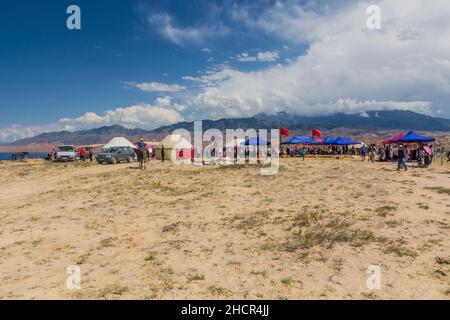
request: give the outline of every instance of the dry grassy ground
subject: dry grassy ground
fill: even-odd
[[[171,163],[152,162],[146,171],[135,170],[136,164],[105,166],[86,164],[0,164],[0,298],[27,299],[175,299],[259,299],[337,299],[401,299],[450,299],[450,165],[435,165],[428,169],[413,168],[405,172],[396,172],[393,164],[360,162],[348,160],[282,159],[280,173],[275,176],[260,176],[257,166],[206,167],[176,166]],[[82,271],[81,290],[70,291],[65,287],[68,265],[78,265]],[[368,264],[379,264],[382,272],[381,290],[369,290],[366,286]]]

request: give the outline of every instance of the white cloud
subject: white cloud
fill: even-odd
[[[173,43],[181,46],[190,43],[202,43],[206,40],[213,37],[225,35],[229,33],[229,28],[219,23],[211,25],[189,26],[177,26],[172,16],[164,12],[162,13],[155,13],[151,14],[147,17],[147,21],[152,28],[164,38]]]
[[[281,111],[307,115],[318,115],[339,112],[349,112],[363,115],[370,110],[403,109],[450,117],[450,0],[433,0],[431,4],[421,0],[336,1],[321,7],[312,4],[325,1],[308,1],[305,6],[292,2],[278,2],[272,7],[255,12],[241,7],[232,12],[233,18],[254,32],[272,36],[289,48],[290,53],[307,48],[299,57],[286,57],[285,64],[270,65],[257,71],[242,71],[226,66],[194,76],[188,75],[182,78],[196,84],[195,91],[188,91],[186,100],[179,104],[174,104],[169,97],[162,98],[149,105],[143,104],[107,111],[103,114],[88,113],[79,118],[62,120],[47,126],[26,127],[14,126],[0,130],[0,140],[10,140],[16,137],[30,136],[48,129],[54,130],[80,128],[117,123],[129,126],[155,127],[161,124],[173,123],[183,119],[182,112],[201,117],[218,118],[229,116],[250,116],[260,112],[271,113]],[[182,27],[177,25],[168,14],[157,14],[148,16],[148,21],[162,36],[176,44],[199,43],[218,34],[225,34],[229,30],[219,24]],[[370,30],[366,28],[367,6],[377,4],[381,7],[382,30]],[[187,89],[181,86],[151,82],[128,84],[141,90],[175,92]],[[246,61],[274,61],[278,59],[277,51],[253,53],[242,52],[236,59]]]
[[[246,52],[241,53],[236,56],[237,60],[241,62],[257,62],[255,61],[264,62],[271,62],[275,61],[279,59],[279,54],[275,51],[267,51],[265,52],[259,52],[254,56],[250,55]]]
[[[206,87],[209,86],[213,86],[218,85],[222,82],[240,73],[239,71],[231,69],[231,68],[225,66],[225,67],[217,71],[208,71],[203,75],[197,77],[191,76],[183,76],[182,79],[192,81],[200,84]]]
[[[259,112],[269,112],[285,111],[298,114],[317,115],[342,111],[358,113],[370,110],[399,109],[450,116],[450,19],[450,2],[445,0],[434,0],[432,6],[420,0],[377,1],[382,13],[382,30],[370,30],[366,29],[366,8],[373,2],[360,1],[335,10],[312,10],[297,4],[283,4],[279,2],[259,16],[248,18],[247,25],[257,30],[271,34],[295,46],[308,45],[307,52],[286,64],[270,66],[262,70],[246,72],[228,68],[201,76],[184,78],[204,84],[202,90],[186,104],[201,113],[215,117],[253,115]],[[257,57],[245,52],[237,57],[243,61],[256,61]],[[240,20],[245,20],[246,14],[241,13]]]
[[[117,124],[132,128],[154,129],[161,126],[183,121],[184,119],[180,112],[184,110],[184,106],[173,102],[171,97],[167,97],[158,98],[151,104],[138,104],[126,107],[120,107],[115,109],[107,110],[102,114],[98,114],[93,112],[88,112],[81,116],[76,118],[63,118],[54,123],[46,124],[48,125],[26,127],[15,125],[0,130],[0,141],[7,142],[34,136],[43,132],[60,131],[74,131]]]
[[[129,82],[122,82],[125,84],[130,87],[134,87],[137,88],[142,91],[151,92],[177,92],[187,89],[183,86],[182,86],[175,84],[167,84],[156,82],[145,82],[141,83]]]
[[[245,52],[238,54],[236,57],[238,61],[243,62],[252,62],[257,61],[257,58],[255,56],[251,56],[246,52]]]
[[[265,62],[271,62],[275,61],[279,59],[278,53],[274,51],[267,51],[265,52],[258,52],[256,58],[257,56],[258,61]]]

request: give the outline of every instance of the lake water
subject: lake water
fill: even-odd
[[[30,154],[30,158],[34,158],[43,159],[47,156],[47,153],[39,152],[31,152]],[[5,160],[11,160],[12,153],[2,152],[0,152],[0,161]]]

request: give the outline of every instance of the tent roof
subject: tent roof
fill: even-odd
[[[103,149],[107,149],[115,147],[128,147],[135,148],[137,147],[125,138],[123,137],[115,137],[106,144],[103,148]]]
[[[192,144],[182,136],[178,134],[171,134],[167,136],[160,142],[160,146],[164,145],[165,148],[184,149],[188,149],[192,148]]]
[[[319,142],[316,143],[318,144],[333,144],[336,139],[337,138],[325,138],[323,141]]]
[[[271,145],[271,143],[261,138],[257,137],[254,137],[250,138],[244,142],[241,143],[241,145],[245,144],[246,146],[250,145],[254,146],[259,145]]]
[[[339,137],[335,139],[334,144],[339,145],[355,145],[360,144],[360,142],[352,140],[352,139],[345,137]]]
[[[424,142],[432,142],[436,140],[434,139],[436,138],[432,137],[423,136],[413,131],[411,131],[407,133],[407,134],[400,138],[391,141],[391,143],[403,143]]]
[[[311,144],[316,143],[316,140],[312,139],[314,138],[307,137],[295,136],[290,139],[282,143],[283,144]]]
[[[392,142],[392,141],[400,138],[406,135],[403,133],[399,133],[401,134],[398,134],[390,138],[383,141],[383,144],[388,144]]]
[[[352,139],[345,137],[338,137],[334,138],[327,138],[320,142],[316,144],[335,145],[355,145],[360,144],[360,142],[354,141]]]

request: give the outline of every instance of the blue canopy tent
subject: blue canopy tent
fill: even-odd
[[[308,137],[295,136],[290,139],[282,143],[283,144],[313,144],[317,142],[313,139],[309,137]]]
[[[334,143],[337,138],[326,138],[324,139],[322,140],[324,141],[315,141],[315,143],[313,144],[320,145],[330,145],[334,144]]]
[[[419,143],[434,142],[436,138],[431,137],[423,136],[413,131],[411,131],[407,133],[407,134],[400,138],[391,141],[390,143]]]
[[[352,139],[345,137],[337,137],[332,144],[339,145],[353,145],[360,144],[360,142],[354,141]]]
[[[336,138],[326,138],[321,142],[317,142],[317,144],[325,145],[329,145],[334,144],[334,140],[335,142]]]
[[[241,145],[250,146],[266,145],[270,146],[271,144],[271,143],[265,140],[258,137],[253,137],[246,140],[246,141],[241,143]]]
[[[325,139],[321,142],[317,142],[314,144],[323,145],[353,145],[360,144],[360,142],[354,141],[349,138],[345,137],[337,137],[335,138],[327,138]]]

